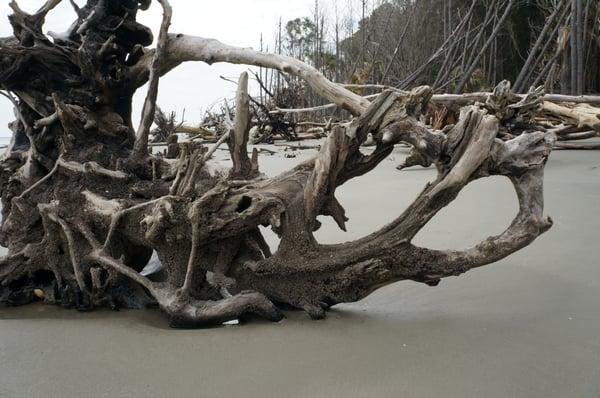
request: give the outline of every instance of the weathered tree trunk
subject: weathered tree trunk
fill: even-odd
[[[543,214],[543,170],[555,139],[553,134],[533,131],[529,125],[519,137],[505,142],[497,138],[509,126],[535,115],[541,104],[535,95],[515,99],[504,83],[485,103],[463,108],[458,124],[445,133],[430,131],[418,121],[432,94],[430,87],[419,87],[407,95],[387,90],[372,103],[325,78],[320,72],[294,59],[226,46],[216,41],[182,35],[167,35],[171,12],[167,0],[160,0],[165,12],[157,50],[144,50],[152,41],[150,30],[135,21],[137,11],[148,7],[151,0],[91,0],[77,11],[79,18],[66,34],[51,41],[41,33],[44,17],[61,0],[53,0],[33,15],[24,14],[13,1],[14,37],[0,40],[0,84],[14,104],[19,120],[12,124],[14,138],[2,160],[1,179],[3,216],[0,239],[10,252],[0,263],[0,301],[17,306],[42,297],[48,302],[84,309],[100,306],[138,307],[155,302],[177,327],[220,323],[252,314],[275,320],[282,318],[276,303],[303,309],[314,318],[322,318],[330,305],[360,300],[379,287],[404,279],[436,285],[440,280],[499,260],[529,244],[552,225]],[[177,161],[149,155],[146,149],[150,115],[156,104],[159,77],[185,61],[245,63],[278,70],[306,80],[319,95],[356,115],[351,123],[335,126],[316,157],[272,179],[258,173],[257,157],[247,157],[248,123],[247,74],[240,78],[235,121],[221,142],[228,139],[234,165],[228,173],[206,167],[211,153],[197,143],[183,143]],[[335,197],[337,187],[376,168],[399,142],[409,143],[420,156],[438,167],[438,177],[426,186],[415,202],[386,227],[354,242],[337,245],[320,245],[312,234],[319,228],[318,215],[331,216],[343,230],[347,221],[345,210]],[[517,216],[506,231],[465,251],[438,251],[414,246],[411,239],[445,206],[449,204],[469,182],[491,175],[503,175],[512,181],[520,204]],[[131,100],[136,89],[150,82],[140,128],[134,133],[131,122]],[[260,233],[259,226],[270,226],[280,237],[279,247],[273,254]],[[165,270],[149,277],[140,273],[156,250]],[[377,144],[371,155],[361,154],[360,147],[370,133]]]

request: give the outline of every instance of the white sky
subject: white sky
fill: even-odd
[[[309,16],[314,5],[314,0],[212,0],[208,1],[190,0],[170,0],[174,13],[170,32],[214,38],[228,44],[259,49],[261,31],[267,43],[273,43],[280,16],[285,21],[298,17]],[[186,121],[196,122],[200,119],[202,111],[214,103],[226,97],[233,97],[236,86],[223,80],[218,76],[236,77],[248,67],[223,64],[216,64],[209,66],[203,63],[188,63],[182,65],[161,79],[158,103],[165,111],[177,110],[180,117],[182,109],[186,108]],[[64,1],[49,15],[45,27],[46,31],[64,32],[76,18],[68,0]],[[157,2],[153,1],[152,7],[138,16],[140,22],[156,30],[160,24],[162,12]],[[2,97],[0,101],[0,138],[11,135],[6,125],[14,119],[11,104]],[[12,30],[7,18],[11,10],[8,6],[9,0],[0,0],[0,37],[12,36]],[[43,4],[45,0],[17,0],[22,9],[33,12]],[[146,89],[140,89],[136,96],[134,114],[139,115]],[[83,4],[85,0],[76,0],[78,4]]]

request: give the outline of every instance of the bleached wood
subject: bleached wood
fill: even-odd
[[[330,81],[316,69],[294,58],[275,54],[264,53],[247,48],[243,48],[226,45],[217,40],[180,34],[175,35],[171,34],[167,43],[165,55],[165,62],[162,69],[163,74],[181,63],[189,61],[199,61],[211,64],[221,62],[251,65],[278,70],[303,79],[322,97],[332,102],[355,115],[360,115],[369,105],[369,101],[337,84]],[[153,51],[147,54],[131,71],[132,76],[141,84],[145,83],[147,76],[145,72],[154,53]]]
[[[154,122],[160,75],[160,71],[163,64],[167,62],[168,30],[170,26],[172,17],[172,9],[168,0],[158,0],[163,8],[163,19],[161,24],[157,47],[150,62],[147,66],[149,71],[149,85],[147,95],[144,103],[140,125],[136,134],[136,138],[134,148],[134,156],[142,157],[148,154],[148,139],[151,127]]]

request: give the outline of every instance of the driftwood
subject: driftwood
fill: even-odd
[[[581,127],[595,130],[600,132],[600,107],[593,107],[587,104],[580,104],[570,107],[557,105],[550,102],[544,102],[543,106],[543,110],[545,114],[568,122],[573,125],[581,128]]]
[[[179,128],[181,128],[184,124],[184,119],[180,122],[175,121],[177,116],[175,112],[171,112],[168,114],[164,113],[161,109],[157,107],[154,120],[154,124],[157,126],[151,131],[152,137],[152,144],[154,144],[168,141],[169,138],[177,133]],[[185,111],[183,116],[185,118]]]
[[[589,95],[575,96],[552,94],[542,94],[539,88],[537,97],[541,106],[541,112],[535,112],[538,124],[537,129],[551,131],[555,133],[560,141],[579,140],[599,137],[600,129],[600,96],[593,96]],[[448,107],[464,106],[479,103],[485,103],[489,97],[495,94],[491,92],[477,92],[462,94],[433,94],[430,102],[438,107],[433,112],[430,123],[433,129],[441,130],[446,124],[447,119],[454,119],[448,113]],[[277,109],[272,113],[295,113],[299,114],[317,112],[335,108],[336,104],[327,104],[318,107],[299,109]],[[417,165],[431,165],[421,161],[418,154],[414,153],[399,169]],[[520,101],[526,101],[531,94],[517,94],[509,91],[506,94],[512,103],[516,103]],[[584,145],[580,144],[568,146],[560,145],[560,149],[595,149],[599,147],[593,143]],[[398,90],[394,90],[399,96],[410,96],[409,92]],[[375,94],[363,98],[370,100],[377,98],[380,94]],[[509,138],[515,134],[509,134]]]
[[[212,131],[202,126],[195,126],[181,125],[176,128],[175,133],[186,134],[190,136],[195,139],[215,139],[215,132]]]
[[[475,93],[455,94],[433,94],[430,102],[443,104],[450,103],[461,105],[468,105],[477,102],[484,102],[493,92],[473,92]],[[600,105],[600,96],[586,95],[577,96],[554,94],[546,94],[541,97],[542,101],[556,103],[583,103],[593,105],[595,104]],[[272,113],[306,113],[315,112],[337,108],[336,104],[332,103],[316,107],[292,109],[275,109]],[[381,94],[372,94],[363,98],[370,100],[377,98]],[[399,94],[407,96],[410,92],[399,90],[396,90]],[[514,93],[514,97],[524,98],[528,94],[518,94]]]
[[[294,59],[227,46],[216,41],[182,35],[166,35],[171,13],[167,0],[160,1],[165,11],[157,51],[142,49],[153,42],[150,30],[136,22],[137,10],[149,7],[151,1],[91,0],[78,11],[79,19],[61,39],[49,40],[42,32],[43,18],[57,1],[47,3],[36,15],[27,15],[15,6],[11,20],[15,36],[0,41],[0,85],[14,101],[19,120],[13,124],[14,137],[2,160],[2,221],[0,240],[10,251],[0,262],[0,302],[17,305],[41,299],[80,309],[108,306],[142,307],[155,302],[176,327],[216,324],[250,315],[281,320],[280,305],[302,309],[315,319],[325,317],[325,310],[335,304],[360,300],[382,286],[405,279],[436,286],[441,280],[499,260],[528,245],[553,224],[543,213],[543,172],[554,141],[554,134],[533,130],[506,141],[497,138],[507,126],[501,114],[512,112],[509,99],[496,96],[494,114],[490,110],[491,102],[463,107],[457,124],[444,133],[430,130],[418,121],[433,93],[429,87],[419,87],[406,96],[388,89],[371,102],[326,79],[322,74]],[[176,161],[153,156],[147,152],[149,121],[154,112],[159,77],[185,61],[245,63],[279,70],[305,80],[323,97],[356,115],[350,123],[334,126],[317,156],[271,179],[259,173],[257,155],[247,156],[248,124],[247,75],[240,80],[235,121],[231,123],[228,142],[234,166],[228,171],[207,167],[209,157],[205,147],[193,142],[184,144]],[[321,245],[314,237],[320,215],[332,217],[341,229],[346,230],[347,214],[335,195],[338,187],[373,170],[401,142],[411,143],[421,156],[437,166],[438,175],[403,212],[387,226],[359,240],[337,245]],[[492,175],[510,178],[519,199],[519,212],[507,230],[467,250],[438,251],[413,245],[415,235],[470,182]],[[135,133],[131,124],[131,100],[135,90],[151,81],[140,128]],[[140,273],[156,250],[164,269],[153,276]],[[272,227],[281,241],[272,253],[258,227]],[[370,134],[377,145],[372,153],[364,156],[359,148]]]
[[[554,149],[561,150],[561,149],[566,150],[600,150],[600,143],[575,143],[557,142],[554,147]]]

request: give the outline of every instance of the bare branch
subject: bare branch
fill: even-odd
[[[150,74],[148,92],[144,103],[140,125],[136,134],[136,139],[134,147],[134,155],[139,157],[147,155],[148,151],[148,136],[155,117],[156,105],[160,75],[160,71],[163,65],[167,63],[166,57],[168,53],[167,47],[168,43],[168,30],[171,24],[172,10],[168,0],[158,0],[163,8],[163,16],[156,50],[153,55],[152,60],[148,67]]]
[[[335,83],[331,82],[315,69],[296,59],[284,56],[259,52],[249,49],[228,46],[216,40],[178,34],[169,36],[165,57],[165,63],[160,73],[165,73],[182,62],[193,61],[201,61],[210,64],[222,62],[251,65],[275,69],[303,79],[321,96],[333,102],[338,106],[356,115],[360,114],[370,105],[367,100]],[[130,73],[137,86],[143,85],[147,78],[146,71],[152,52],[143,58],[136,66],[131,69]]]

